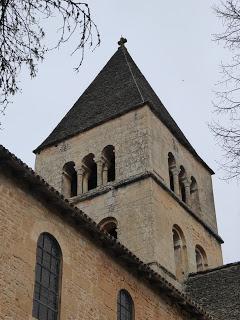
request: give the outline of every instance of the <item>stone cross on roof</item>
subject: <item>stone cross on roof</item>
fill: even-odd
[[[127,39],[122,37],[121,37],[119,41],[118,42],[119,47],[120,46],[124,46],[125,44],[126,42],[127,44]]]

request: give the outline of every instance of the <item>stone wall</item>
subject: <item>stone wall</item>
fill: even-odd
[[[210,172],[187,150],[177,141],[169,130],[155,116],[147,105],[146,105],[73,137],[58,145],[47,148],[39,153],[36,158],[36,171],[60,192],[62,187],[62,168],[67,161],[74,161],[76,168],[80,168],[83,157],[90,153],[94,154],[97,159],[105,146],[111,145],[115,146],[116,169],[116,179],[113,184],[136,177],[147,172],[153,172],[169,189],[168,153],[171,152],[175,157],[177,170],[182,164],[186,171],[187,181],[193,176],[197,180],[201,210],[194,210],[194,213],[217,233],[217,229],[211,178]],[[175,265],[173,260],[172,235],[172,228],[174,224],[180,224],[187,241],[188,261],[188,271],[196,272],[195,244],[201,245],[207,253],[209,267],[215,267],[222,264],[221,247],[215,238],[182,206],[161,187],[150,179],[130,184],[126,182],[124,187],[118,188],[113,187],[109,192],[96,196],[83,198],[79,197],[73,198],[74,203],[98,223],[104,218],[113,217],[117,219],[119,239],[145,262],[156,262],[161,264],[175,275]],[[95,191],[91,189],[90,194],[101,190],[105,186],[100,186]],[[110,188],[113,183],[107,183]]]
[[[76,168],[81,168],[82,158],[92,152],[97,159],[106,145],[113,145],[115,148],[116,170],[116,180],[121,180],[146,171],[149,166],[148,146],[149,142],[149,128],[148,124],[149,114],[148,106],[126,114],[80,134],[71,138],[66,141],[43,150],[36,157],[35,170],[51,185],[61,192],[62,188],[62,169],[65,163],[73,160]]]
[[[222,257],[221,246],[214,236],[182,207],[172,196],[150,177],[121,187],[113,188],[108,192],[84,199],[75,200],[76,205],[98,223],[102,220],[108,217],[114,217],[118,222],[118,239],[147,263],[154,262],[158,262],[175,276],[175,267],[173,247],[172,229],[175,224],[179,226],[182,230],[186,240],[188,267],[188,272],[196,272],[195,246],[199,245],[206,251],[209,267],[215,267],[222,264]]]
[[[117,295],[119,290],[124,288],[130,293],[133,299],[135,308],[135,319],[142,320],[155,320],[159,319],[174,320],[191,320],[191,316],[184,313],[162,293],[156,293],[150,287],[130,273],[111,258],[82,233],[69,225],[55,212],[48,210],[42,203],[31,196],[30,191],[26,192],[16,185],[11,178],[7,178],[0,173],[0,239],[1,243],[0,252],[0,320],[22,320],[31,319],[34,282],[34,274],[36,254],[36,246],[39,235],[43,232],[47,232],[54,236],[61,247],[63,258],[61,293],[60,320],[73,320],[77,319],[86,320],[109,320],[116,319],[117,305]]]
[[[210,268],[219,266],[223,264],[221,246],[214,236],[209,233],[201,224],[197,222],[195,218],[190,215],[181,205],[177,203],[175,199],[166,191],[154,181],[152,181],[152,211],[154,222],[154,230],[153,237],[155,242],[154,244],[156,260],[161,262],[161,264],[167,268],[171,272],[175,275],[175,267],[173,247],[173,241],[172,230],[174,225],[176,225],[182,230],[186,242],[187,264],[187,273],[197,271],[196,267],[195,246],[200,245],[206,253],[208,262],[208,267]]]
[[[151,164],[152,168],[156,171],[166,184],[169,186],[168,157],[168,153],[171,152],[175,158],[178,171],[181,165],[185,168],[188,180],[193,176],[197,181],[199,193],[199,199],[201,210],[196,212],[202,220],[206,222],[210,226],[217,232],[217,226],[214,202],[211,175],[207,169],[199,162],[198,162],[188,150],[181,145],[167,127],[161,123],[157,117],[150,111],[150,141],[151,145],[150,149],[152,163]]]
[[[173,135],[151,111],[147,105],[89,130],[73,137],[64,142],[46,149],[37,154],[35,168],[38,173],[59,191],[62,192],[62,169],[65,163],[69,161],[73,161],[76,168],[80,168],[83,157],[90,153],[94,154],[95,158],[99,158],[104,147],[111,144],[115,147],[116,169],[116,180],[119,181],[144,172],[148,170],[153,170],[169,187],[168,153],[171,152],[175,157],[178,171],[181,165],[185,168],[188,181],[190,182],[192,176],[196,179],[198,186],[199,199],[201,210],[195,210],[197,215],[217,232],[217,227],[212,186],[211,174],[200,162],[196,160],[190,152],[179,143]]]

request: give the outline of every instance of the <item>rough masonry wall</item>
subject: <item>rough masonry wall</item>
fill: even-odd
[[[186,239],[188,267],[188,272],[196,272],[196,267],[195,246],[199,245],[206,251],[209,267],[215,267],[223,264],[222,257],[221,246],[218,241],[165,190],[151,178],[147,178],[116,189],[114,188],[106,193],[102,194],[76,202],[76,205],[98,223],[103,219],[109,217],[114,217],[118,222],[118,236],[119,240],[140,257],[145,263],[154,262],[158,262],[174,275],[175,273],[175,267],[173,246],[172,229],[176,223],[182,230]]]
[[[154,181],[152,181],[152,214],[154,222],[154,229],[153,238],[155,242],[154,246],[155,250],[154,254],[159,262],[172,273],[175,274],[175,266],[173,244],[173,237],[172,230],[174,225],[178,225],[183,233],[186,241],[186,245],[188,268],[187,267],[188,272],[197,272],[196,267],[195,246],[200,245],[205,251],[207,256],[209,268],[220,266],[223,262],[222,257],[221,246],[217,240],[199,223],[166,191]]]
[[[154,251],[153,227],[152,206],[151,204],[152,200],[151,183],[150,179],[146,179],[114,189],[108,192],[80,202],[76,202],[76,206],[78,207],[91,217],[97,223],[101,222],[103,218],[113,217],[117,220],[118,224],[117,232],[119,241],[122,243],[138,256],[146,263],[151,262],[155,260]]]
[[[217,226],[214,202],[211,176],[207,169],[202,164],[198,162],[190,152],[178,142],[174,136],[160,120],[149,110],[151,134],[150,136],[151,146],[151,151],[152,167],[169,187],[168,157],[168,153],[170,152],[174,155],[177,165],[178,170],[182,164],[185,169],[189,180],[193,176],[196,180],[198,185],[201,210],[201,212],[196,212],[203,220],[217,232]]]
[[[109,320],[116,319],[117,306],[116,301],[118,291],[123,288],[129,291],[133,299],[135,307],[135,319],[142,320],[189,320],[193,318],[186,315],[165,297],[155,293],[149,287],[129,273],[107,255],[82,234],[45,207],[31,196],[0,174],[0,225],[1,229],[0,236],[1,243],[0,252],[0,320],[21,320],[32,319],[32,303],[37,239],[42,232],[48,232],[54,236],[59,243],[63,254],[63,266],[62,275],[60,320],[73,320],[77,319],[86,320]]]
[[[71,138],[64,142],[60,143],[56,146],[49,147],[36,156],[35,170],[39,174],[50,184],[61,192],[62,184],[62,169],[65,163],[69,161],[74,161],[77,169],[81,167],[81,162],[84,156],[93,153],[96,157],[100,156],[104,147],[112,144],[115,148],[116,170],[116,180],[121,180],[140,173],[146,171],[149,166],[148,146],[149,142],[149,127],[148,123],[149,117],[148,108],[147,106],[121,116]]]

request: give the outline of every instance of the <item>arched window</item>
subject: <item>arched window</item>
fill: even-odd
[[[170,188],[172,191],[176,191],[174,189],[174,177],[173,172],[174,168],[176,171],[176,162],[174,157],[172,153],[169,153],[168,156],[168,164],[169,176],[169,180]]]
[[[190,190],[190,195],[191,201],[190,203],[192,208],[196,211],[200,211],[201,209],[200,207],[199,196],[197,183],[195,178],[192,175],[191,179]]]
[[[197,272],[206,270],[208,266],[206,253],[205,252],[203,248],[201,246],[197,245],[195,249],[196,262]]]
[[[83,192],[93,189],[97,187],[97,166],[95,161],[94,160],[94,154],[91,153],[89,154],[83,158],[82,162],[84,170],[83,183]]]
[[[103,175],[105,170],[106,172],[106,177],[103,176],[103,183],[104,183],[116,180],[115,179],[115,150],[114,146],[110,145],[108,145],[103,149],[102,153],[104,160]]]
[[[117,320],[134,320],[134,306],[133,301],[129,293],[125,290],[120,290],[118,294],[117,305]]]
[[[174,256],[175,263],[176,277],[177,279],[182,280],[187,270],[187,259],[186,244],[184,235],[181,229],[176,225],[174,225],[172,231],[173,240]]]
[[[185,184],[186,178],[186,174],[185,170],[183,166],[180,166],[179,179],[179,186],[180,196],[182,200],[182,201],[186,203],[186,193]]]
[[[36,319],[41,320],[58,320],[59,310],[60,292],[61,264],[62,256],[60,247],[54,237],[47,233],[43,233],[38,237],[36,256],[35,277],[35,281],[33,303],[33,309],[32,314]]]
[[[108,218],[103,219],[99,224],[100,229],[103,231],[107,233],[116,239],[118,238],[117,229],[117,221],[116,219],[112,217],[108,217]]]
[[[75,163],[71,161],[72,162],[67,162],[63,167],[62,186],[62,193],[67,197],[72,197],[77,195],[77,173],[75,169]]]

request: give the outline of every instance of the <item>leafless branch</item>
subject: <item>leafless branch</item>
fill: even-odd
[[[30,77],[35,77],[37,72],[37,64],[44,59],[47,52],[60,47],[71,39],[74,35],[78,37],[77,43],[72,49],[72,54],[80,52],[80,57],[79,62],[75,69],[78,71],[83,61],[85,46],[89,43],[89,47],[93,49],[100,44],[100,37],[97,26],[92,19],[90,9],[87,3],[71,0],[1,0],[0,5],[0,110],[3,114],[6,107],[9,102],[10,96],[14,95],[19,89],[19,84],[17,80],[22,67],[26,66],[29,70]],[[55,45],[49,45],[44,44],[44,39],[46,35],[46,31],[43,26],[44,19],[55,18],[60,18],[60,33],[56,32],[58,36]]]
[[[214,105],[217,116],[221,116],[224,115],[224,126],[221,121],[217,121],[211,124],[210,127],[214,135],[224,151],[224,155],[221,167],[227,173],[226,178],[228,179],[235,178],[240,179],[240,117],[239,113],[240,111],[240,55],[239,51],[240,47],[240,2],[237,0],[227,0],[221,2],[220,6],[216,7],[215,11],[217,15],[222,22],[224,29],[222,33],[215,35],[215,40],[222,43],[233,53],[231,62],[223,64],[221,66],[222,81],[218,82],[218,89],[216,92],[216,98],[214,102]]]

